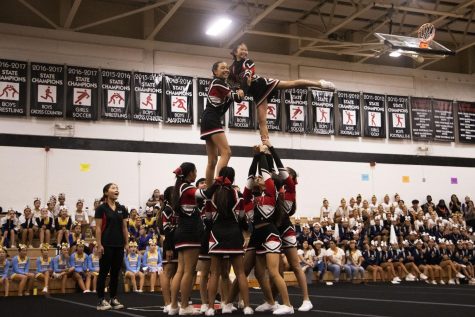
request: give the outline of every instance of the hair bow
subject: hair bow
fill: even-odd
[[[178,177],[183,177],[183,172],[181,167],[177,167],[179,168],[177,168],[172,172]]]

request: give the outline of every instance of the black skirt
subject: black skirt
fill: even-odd
[[[200,260],[208,260],[210,259],[209,252],[209,242],[208,242],[210,238],[210,229],[205,228],[203,236],[201,243],[201,245],[199,257]]]
[[[178,260],[178,254],[175,248],[175,245],[173,237],[174,233],[169,234],[171,235],[165,236],[163,243],[163,258],[162,263],[164,264],[177,262]],[[166,259],[166,253],[167,251],[171,251],[173,252],[173,256],[171,260],[170,261]]]
[[[178,219],[178,223],[174,235],[175,249],[178,250],[186,248],[200,248],[204,231],[203,227],[203,223],[201,219],[196,213],[191,216],[180,216]]]
[[[218,222],[218,221],[214,223],[209,239],[209,254],[218,255],[222,255],[243,254],[244,252],[243,246],[244,240],[239,224],[233,219],[226,221]]]
[[[256,254],[276,253],[280,253],[282,243],[279,232],[273,223],[269,223],[268,225],[259,228],[255,228],[250,238],[249,247],[254,247],[256,251]]]
[[[202,140],[206,140],[210,138],[212,134],[220,133],[224,133],[224,131],[221,120],[221,115],[219,111],[213,108],[207,107],[202,114],[201,123],[200,137]]]
[[[276,79],[267,78],[261,77],[256,78],[258,79],[253,80],[249,89],[248,93],[252,96],[255,103],[257,107],[265,100],[269,98],[274,91],[276,87],[280,81]]]
[[[293,224],[291,222],[288,216],[285,216],[283,220],[282,219],[282,223],[278,228],[279,233],[282,241],[282,248],[286,248],[297,247],[297,242],[295,228]]]

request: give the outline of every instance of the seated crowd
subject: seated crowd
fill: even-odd
[[[374,195],[369,202],[358,195],[356,199],[351,198],[349,205],[344,198],[338,207],[333,209],[325,198],[318,216],[311,218],[293,218],[299,249],[298,253],[302,269],[306,274],[308,284],[313,282],[315,274],[320,281],[327,270],[332,273],[334,282],[338,282],[343,271],[348,281],[364,281],[366,271],[371,281],[385,280],[397,285],[403,278],[407,281],[423,280],[432,284],[453,284],[462,282],[475,283],[474,267],[475,261],[474,242],[475,208],[468,196],[462,204],[454,194],[448,206],[441,200],[435,206],[430,195],[422,206],[418,200],[412,200],[410,207],[396,194],[392,202],[387,194],[380,204]],[[18,295],[30,295],[35,279],[47,294],[51,278],[61,280],[61,291],[65,293],[68,276],[84,293],[96,291],[100,254],[95,247],[94,234],[95,230],[94,211],[100,203],[97,199],[92,208],[85,207],[82,199],[77,200],[74,210],[67,207],[65,194],[59,194],[57,199],[52,195],[44,208],[40,199],[34,198],[33,208],[26,206],[21,214],[10,208],[0,221],[1,230],[0,253],[0,283],[8,297],[10,282],[18,283]],[[131,283],[133,291],[143,292],[145,279],[149,279],[152,292],[162,269],[161,231],[162,227],[160,214],[163,207],[163,198],[156,189],[144,208],[131,209],[128,224],[130,240],[129,247],[124,258],[124,278]],[[40,257],[30,260],[29,251],[35,243],[40,250]],[[10,257],[8,253],[17,248],[18,254]],[[50,257],[51,249],[56,249],[57,256]]]

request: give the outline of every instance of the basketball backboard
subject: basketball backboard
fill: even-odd
[[[401,53],[418,54],[424,56],[432,56],[435,58],[442,58],[448,55],[455,55],[455,52],[447,48],[441,44],[433,40],[427,43],[427,48],[420,47],[421,40],[417,37],[412,37],[389,34],[379,33],[375,33],[375,36],[388,47],[390,51],[400,51]]]

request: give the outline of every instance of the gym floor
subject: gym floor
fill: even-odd
[[[365,285],[342,284],[331,286],[325,286],[321,284],[309,287],[310,296],[314,306],[313,311],[304,313],[296,311],[296,316],[370,316],[374,317],[393,316],[452,316],[474,316],[475,302],[475,287],[466,285],[450,286],[438,286],[419,283],[406,283],[399,285],[390,285],[378,283]],[[80,317],[130,316],[135,317],[166,316],[162,313],[163,301],[160,293],[137,293],[120,294],[119,298],[126,308],[118,311],[97,312],[95,307],[97,300],[94,294],[78,294],[0,298],[1,315],[9,316],[42,317],[46,316],[55,317]],[[298,307],[302,301],[299,289],[295,287],[289,287],[289,294],[294,307]],[[260,290],[250,288],[251,302],[253,308],[262,302],[262,296]],[[196,290],[192,297],[193,303],[199,303],[199,295]],[[265,316],[271,314],[255,313],[259,316]],[[232,315],[242,315],[240,310]]]

